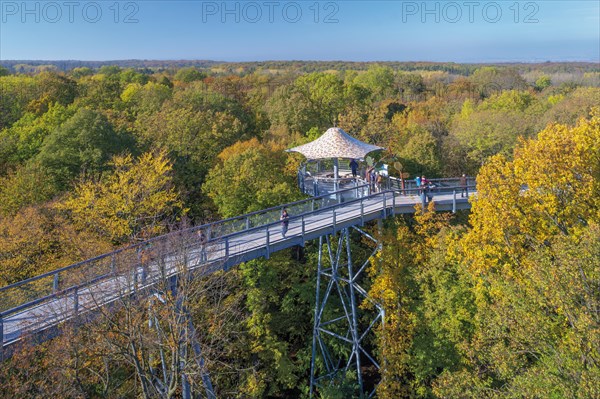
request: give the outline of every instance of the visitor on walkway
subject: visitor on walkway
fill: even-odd
[[[431,202],[433,198],[433,190],[436,186],[431,181],[427,180],[427,186],[425,187],[426,193],[427,198],[428,202]]]
[[[420,179],[420,192],[419,190],[420,195],[423,199],[423,203],[426,203],[429,196],[429,191],[428,193],[429,186],[429,182],[425,176],[426,175],[422,175]]]
[[[289,222],[289,215],[286,208],[285,207],[282,211],[280,218],[282,230],[282,235],[285,239],[286,234],[288,230]]]
[[[382,190],[383,177],[381,173],[378,173],[376,179],[376,190],[377,192],[381,192]]]
[[[417,189],[416,193],[421,194],[420,190],[421,182],[421,178],[420,176],[416,176],[414,180],[415,180],[416,189]]]
[[[136,251],[138,261],[142,269],[141,282],[143,284],[145,284],[150,271],[149,264],[153,259],[151,251],[152,249],[152,244],[148,242],[143,242],[137,246]],[[134,276],[135,281],[137,281],[137,271]]]
[[[351,169],[353,177],[355,178],[357,177],[358,169],[358,162],[354,159],[352,159],[349,165]]]
[[[461,179],[460,177],[461,194],[461,198],[466,196],[468,199],[468,185],[467,178],[465,174],[462,174]]]
[[[377,179],[376,173],[374,168],[371,168],[369,173],[370,175],[369,179],[370,183],[371,192],[373,193],[376,192],[376,177]]]
[[[206,262],[207,260],[206,247],[207,242],[207,238],[203,231],[199,229],[197,233],[198,237],[200,246],[200,262]]]

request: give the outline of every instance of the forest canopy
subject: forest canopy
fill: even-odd
[[[470,212],[451,214],[418,210],[414,216],[397,217],[367,228],[383,245],[370,264],[366,286],[386,312],[385,327],[371,344],[383,367],[377,393],[379,398],[509,398],[532,397],[565,398],[600,397],[600,316],[600,71],[595,64],[561,63],[482,65],[475,64],[308,62],[220,63],[212,62],[83,63],[5,62],[0,72],[0,287],[186,226],[230,217],[301,199],[295,176],[301,157],[283,150],[312,140],[332,126],[339,126],[359,139],[385,148],[380,158],[402,165],[401,172],[409,176],[448,177],[466,174],[477,178],[478,193]],[[305,249],[276,253],[269,259],[257,259],[191,285],[189,307],[219,397],[307,397],[318,243],[308,242]],[[69,332],[35,347],[24,346],[0,371],[0,391],[15,397],[148,397],[155,349],[179,347],[165,338],[158,344],[147,337],[141,311],[124,305],[117,315],[100,320],[84,333]],[[171,323],[179,313],[156,307],[156,317],[175,338],[178,333]],[[321,397],[344,397],[344,388],[320,392]],[[353,240],[352,246],[365,252],[365,242]],[[196,388],[202,385],[199,374],[194,374]],[[174,387],[167,398],[182,394]],[[164,303],[179,303],[166,295]]]

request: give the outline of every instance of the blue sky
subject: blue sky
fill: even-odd
[[[327,1],[158,1],[146,0],[128,1],[102,0],[10,1],[0,0],[0,59],[92,60],[141,59],[205,59],[229,61],[280,60],[426,61],[485,62],[600,61],[600,0],[578,1],[548,0],[542,1],[480,1],[476,0],[454,1],[355,1],[349,0]]]

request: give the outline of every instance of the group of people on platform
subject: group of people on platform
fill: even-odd
[[[423,175],[418,176],[414,179],[419,195],[423,197],[425,202],[432,201],[432,190],[436,186]],[[365,180],[367,181],[372,192],[381,192],[383,183],[383,175],[375,171],[375,167],[369,167],[365,173]],[[288,230],[290,217],[287,208],[283,207],[280,215],[281,229],[281,235],[285,238]],[[199,238],[201,254],[201,261],[207,261],[206,250],[207,238],[202,230],[197,232]],[[464,174],[460,177],[461,197],[468,197],[468,181],[466,175]],[[349,165],[351,169],[354,178],[358,178],[358,160],[352,159]]]
[[[366,169],[364,177],[368,184],[372,192],[379,192],[382,190],[383,176],[380,172],[376,172],[374,167],[370,167]],[[436,186],[423,175],[421,176],[417,176],[414,180],[420,196],[425,195],[427,201],[431,201],[432,198],[431,191]],[[461,198],[468,197],[468,180],[465,173],[460,178]],[[353,178],[358,178],[358,169],[359,165],[356,159],[352,159],[349,164]]]
[[[365,175],[365,179],[369,186],[372,193],[376,193],[381,191],[383,186],[383,175],[375,171],[373,167],[366,169]]]
[[[418,176],[413,180],[415,180],[415,184],[418,190],[419,195],[424,197],[425,202],[432,200],[432,196],[431,191],[436,186],[434,184],[424,176]],[[468,197],[468,180],[465,173],[461,175],[459,184],[461,188],[461,198]]]
[[[424,202],[432,201],[432,194],[431,190],[436,186],[424,176],[426,175],[421,175],[423,176],[418,176],[414,179],[416,187],[420,196],[424,198]]]
[[[383,176],[380,172],[376,172],[374,167],[370,167],[366,169],[364,178],[368,182],[371,192],[379,192],[382,190],[383,180]],[[358,163],[356,159],[352,159],[349,164],[353,177],[356,178],[358,177]]]

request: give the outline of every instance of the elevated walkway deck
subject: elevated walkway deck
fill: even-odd
[[[355,182],[351,188],[339,191],[327,191],[324,195],[161,236],[141,244],[116,251],[4,287],[0,288],[0,334],[3,348],[17,341],[26,334],[39,332],[110,303],[123,296],[153,285],[162,278],[179,274],[182,266],[205,275],[217,270],[228,269],[240,263],[260,257],[269,257],[271,253],[353,226],[363,225],[367,222],[397,214],[415,213],[415,205],[424,204],[425,195],[417,189],[399,189],[392,180],[388,188],[374,193],[372,188]],[[429,193],[436,205],[436,211],[453,211],[471,208],[467,197],[462,199],[458,179],[440,180]],[[285,206],[290,214],[289,229],[284,237],[278,217]],[[197,235],[198,231],[204,231],[209,239],[203,250]],[[474,187],[470,187],[469,195],[475,195]]]

